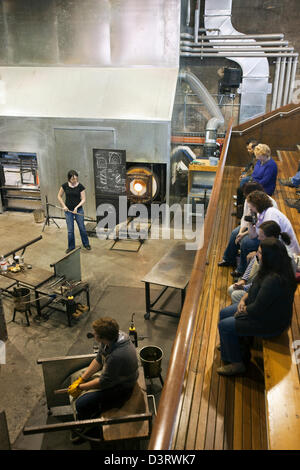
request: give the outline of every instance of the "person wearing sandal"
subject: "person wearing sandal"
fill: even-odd
[[[85,188],[78,180],[78,173],[74,170],[70,170],[67,175],[68,181],[61,186],[57,197],[61,205],[65,212],[66,221],[68,233],[68,246],[66,254],[75,249],[75,244],[74,221],[75,219],[78,226],[83,245],[87,250],[91,250],[88,237],[84,223],[84,215],[83,206],[85,202]],[[66,199],[64,203],[62,197],[65,192]]]
[[[246,293],[239,303],[231,305],[220,311],[220,320],[218,325],[220,340],[221,359],[225,364],[217,369],[218,374],[228,376],[243,374],[246,368],[240,339],[244,337],[260,337],[264,338],[278,336],[289,327],[292,317],[294,294],[297,286],[295,276],[290,257],[283,243],[275,238],[267,238],[261,242],[257,252],[260,267],[248,293]]]

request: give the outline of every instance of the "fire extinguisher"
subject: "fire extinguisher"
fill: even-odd
[[[131,324],[129,328],[129,336],[131,340],[136,347],[138,347],[138,343],[137,332],[134,323],[133,318],[135,314],[134,312],[132,315],[131,322]]]

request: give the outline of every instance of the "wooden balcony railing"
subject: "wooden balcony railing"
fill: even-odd
[[[232,131],[232,120],[228,128],[224,142],[213,189],[210,199],[204,223],[204,240],[203,247],[197,251],[185,301],[182,311],[176,335],[173,346],[166,377],[148,449],[151,450],[165,450],[172,449],[172,441],[176,427],[177,419],[177,414],[180,403],[189,357],[198,310],[199,300],[202,288],[208,251],[222,184],[223,174]]]

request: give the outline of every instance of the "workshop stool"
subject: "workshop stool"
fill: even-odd
[[[12,318],[13,323],[15,320],[16,312],[19,311],[21,313],[25,313],[26,321],[27,321],[27,325],[30,326],[30,324],[28,314],[28,312],[30,316],[31,314],[32,316],[31,311],[29,307],[24,310],[22,309],[20,310],[16,308],[14,308],[13,319]]]

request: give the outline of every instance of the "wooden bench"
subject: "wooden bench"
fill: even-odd
[[[149,438],[151,433],[152,419],[152,414],[149,410],[143,366],[140,366],[138,380],[131,396],[120,408],[115,408],[105,411],[98,419],[80,420],[76,420],[36,426],[26,426],[22,429],[24,435],[36,434],[66,430],[78,430],[83,429],[87,426],[92,426],[99,427],[99,438],[93,438],[91,441],[100,443],[112,441],[133,440],[141,440]],[[87,366],[95,355],[87,355],[83,356],[69,356],[58,358],[43,359],[38,361],[43,367],[43,373],[45,385],[45,390],[49,414],[58,417],[66,419],[67,416],[73,416],[73,409],[70,405],[68,393],[56,394],[54,390],[59,390],[62,384],[75,372]]]
[[[300,444],[300,354],[298,361],[295,352],[295,346],[300,347],[300,286],[298,286],[295,296],[293,316],[291,328],[281,336],[263,341],[263,351],[266,399],[266,408],[268,439],[268,449],[273,450],[299,450]],[[286,205],[283,199],[296,197],[294,189],[278,184],[274,196],[280,210],[288,217],[292,224],[299,241],[300,241],[300,230],[299,215],[297,210]],[[278,155],[278,177],[286,179],[296,174],[300,152],[280,151]]]
[[[299,377],[299,365],[294,365],[292,358],[291,339],[295,340],[299,334],[300,316],[299,292],[295,298],[295,306],[292,326],[287,335],[267,341],[255,341],[251,361],[244,376],[222,377],[217,374],[217,369],[221,363],[220,353],[215,346],[219,343],[218,324],[220,310],[231,303],[227,290],[232,281],[229,268],[219,268],[216,263],[221,260],[232,230],[239,223],[230,215],[233,209],[233,196],[236,190],[240,168],[227,166],[224,171],[221,193],[218,202],[207,258],[209,264],[205,267],[203,286],[197,306],[197,315],[188,360],[185,366],[185,375],[179,404],[176,409],[176,424],[166,448],[174,450],[261,450],[300,447],[297,406],[293,408],[289,401],[299,402],[297,371]],[[300,218],[296,210],[288,208],[279,197],[280,191],[290,191],[294,196],[294,190],[284,187],[278,187],[275,196],[280,210],[285,211],[299,234]],[[287,416],[283,403],[290,406]],[[281,401],[277,399],[276,390],[279,390]],[[163,389],[162,401],[167,394]],[[287,337],[289,338],[289,347],[286,346]],[[161,417],[159,408],[158,413],[158,422]],[[290,215],[293,210],[295,218]],[[152,444],[151,450],[157,448]],[[289,429],[293,436],[289,436]],[[288,177],[294,173],[289,172]],[[160,434],[158,441],[162,438]]]
[[[120,408],[114,408],[104,412],[102,415],[99,423],[102,429],[102,436],[104,441],[110,441],[136,439],[148,439],[151,433],[151,415],[149,411],[145,380],[143,368],[139,367],[139,378],[135,386],[132,394],[129,400]]]
[[[221,259],[232,229],[239,224],[236,219],[230,215],[233,210],[233,196],[236,192],[238,177],[241,170],[237,167],[226,167],[224,171],[221,193],[215,218],[202,291],[198,308],[197,322],[189,357],[180,406],[178,410],[176,432],[173,439],[172,448],[176,450],[190,449],[203,450],[263,450],[267,448],[264,385],[263,375],[257,365],[258,360],[262,361],[262,350],[253,350],[253,358],[244,377],[222,377],[217,374],[217,369],[221,364],[220,352],[215,347],[219,343],[218,324],[220,310],[231,303],[227,290],[232,281],[230,274],[231,268],[219,268],[217,264]]]

